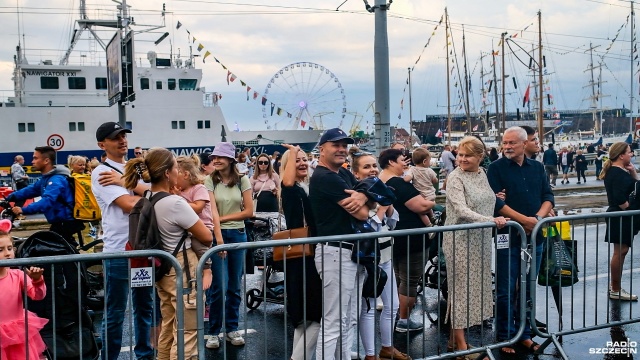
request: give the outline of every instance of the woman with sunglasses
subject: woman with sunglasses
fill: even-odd
[[[267,154],[262,153],[256,160],[257,167],[252,178],[250,179],[253,192],[253,198],[257,200],[256,212],[279,212],[278,201],[278,195],[280,191],[280,177],[273,170],[271,162]]]

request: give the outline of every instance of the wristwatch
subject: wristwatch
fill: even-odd
[[[543,220],[543,217],[539,216],[540,215],[535,215],[535,217],[537,220],[539,222]]]

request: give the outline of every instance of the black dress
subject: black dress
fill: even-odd
[[[287,306],[287,314],[292,324],[297,327],[304,321],[311,321],[320,322],[322,315],[322,282],[317,271],[313,256],[303,258],[293,259],[287,259],[285,267]],[[281,186],[282,207],[288,229],[303,227],[306,223],[309,227],[309,236],[316,236],[315,221],[311,209],[311,205],[307,194],[301,186],[296,184],[290,187]],[[306,304],[306,319],[305,316],[305,302]]]
[[[612,166],[607,172],[604,181],[609,206],[606,212],[614,212],[625,211],[618,206],[628,200],[629,195],[632,191],[636,180],[625,170],[616,166]],[[616,217],[607,219],[607,230],[605,236],[605,242],[620,244],[624,244],[631,247],[634,237],[640,229],[640,221],[639,216]]]

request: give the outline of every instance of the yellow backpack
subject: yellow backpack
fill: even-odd
[[[73,217],[78,220],[88,221],[99,220],[101,219],[101,212],[96,199],[92,191],[91,178],[90,174],[72,174],[68,179],[72,191],[74,195]]]

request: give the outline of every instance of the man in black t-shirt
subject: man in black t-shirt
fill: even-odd
[[[354,338],[349,337],[350,332],[347,326],[356,322],[350,317],[356,313],[351,310],[359,299],[357,292],[362,286],[365,276],[364,269],[359,265],[351,261],[352,243],[336,241],[317,244],[315,258],[316,267],[323,282],[323,317],[316,350],[316,359],[349,359]],[[366,220],[368,216],[367,197],[363,194],[351,190],[358,183],[353,175],[342,167],[347,157],[347,146],[355,141],[337,127],[326,131],[319,140],[320,157],[318,165],[310,180],[309,195],[312,210],[315,216],[317,236],[353,234],[352,219]]]

